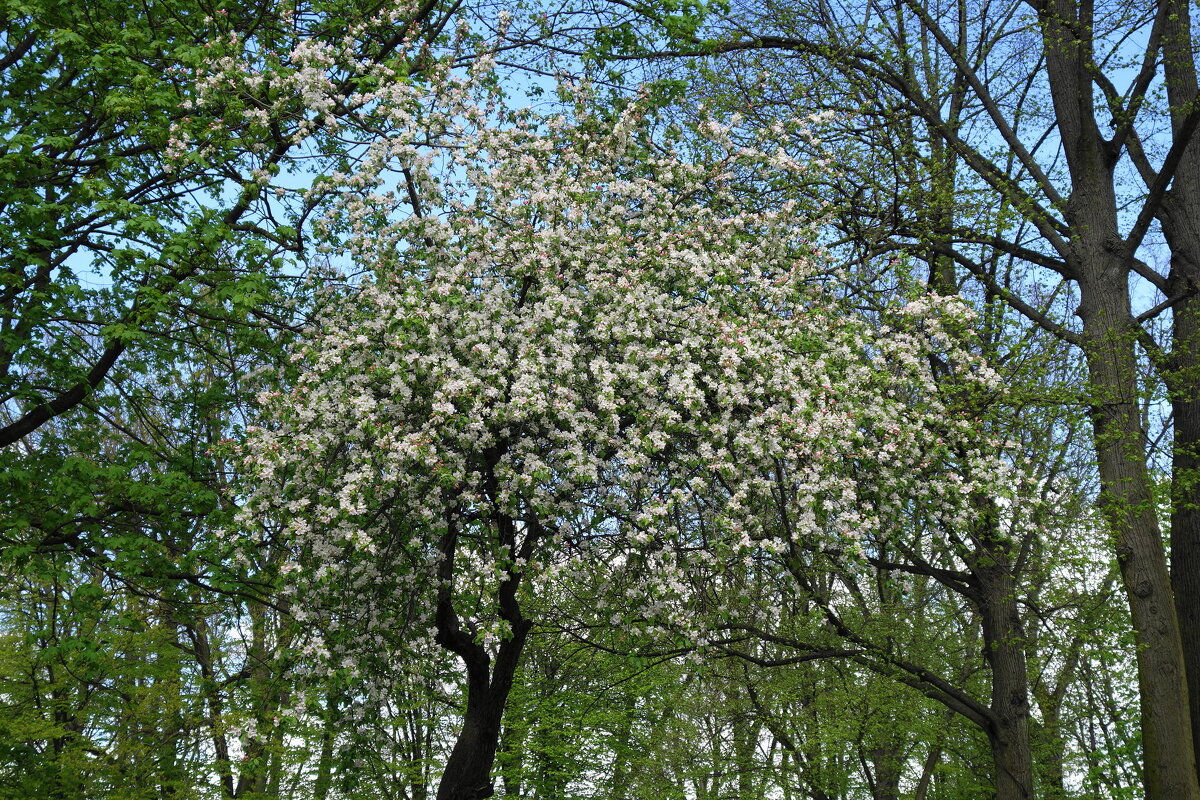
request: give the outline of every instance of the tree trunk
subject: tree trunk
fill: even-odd
[[[1180,628],[1143,450],[1144,435],[1139,417],[1133,321],[1129,309],[1124,268],[1094,270],[1080,281],[1082,300],[1079,313],[1083,321],[1092,398],[1091,411],[1101,484],[1100,506],[1115,537],[1116,552],[1129,605],[1138,648],[1138,674],[1143,740],[1144,779],[1149,800],[1195,800],[1199,798]]]
[[[1196,496],[1200,486],[1200,392],[1196,372],[1200,367],[1200,303],[1194,297],[1180,301],[1175,313],[1172,359],[1182,367],[1175,374],[1171,391],[1174,426],[1174,443],[1172,457],[1171,554],[1171,582],[1180,629],[1189,698],[1195,760],[1200,764],[1200,706],[1200,499]]]
[[[1044,707],[1042,711],[1043,721],[1033,729],[1037,745],[1037,761],[1040,796],[1046,800],[1065,800],[1069,796],[1065,782],[1065,769],[1066,745],[1062,730],[1062,723],[1056,712],[1049,714]]]
[[[992,505],[992,510],[977,528],[978,549],[969,566],[978,583],[978,600],[984,644],[984,655],[990,669],[992,687],[990,704],[991,718],[985,729],[992,755],[997,800],[1030,800],[1033,796],[1033,767],[1029,728],[1029,689],[1025,650],[1026,639],[1018,605],[1008,541],[1000,530],[998,518]]]
[[[927,800],[932,779],[942,754],[942,741],[940,740],[933,746],[922,764],[922,770],[916,787],[913,794],[913,800]]]
[[[491,773],[499,746],[502,716],[519,660],[530,626],[527,621],[519,620],[513,626],[513,636],[500,644],[494,666],[483,647],[468,640],[455,649],[466,663],[468,678],[466,709],[462,727],[445,766],[437,795],[437,800],[481,800],[494,794]]]
[[[453,598],[454,564],[459,534],[452,517],[439,545],[442,559],[439,569],[440,582],[435,617],[437,643],[462,658],[467,674],[466,710],[461,730],[445,766],[436,800],[481,800],[494,794],[491,772],[498,751],[503,713],[532,622],[523,618],[516,595],[523,574],[513,571],[501,582],[497,594],[499,616],[509,624],[511,635],[499,643],[494,664],[486,649],[461,627]],[[515,550],[515,520],[498,513],[494,519],[501,544]],[[529,533],[518,555],[524,561],[530,557],[535,534]]]
[[[762,794],[761,788],[754,779],[756,766],[756,751],[761,727],[759,721],[755,719],[746,705],[739,696],[732,719],[732,731],[735,769],[737,777],[737,800],[761,800]]]
[[[339,696],[337,690],[331,689],[326,700],[326,707],[323,715],[324,721],[320,739],[320,746],[313,792],[313,800],[327,800],[333,779],[334,761],[334,742],[339,714]]]
[[[228,741],[224,728],[223,698],[216,673],[206,619],[201,618],[196,621],[183,624],[192,644],[196,662],[200,670],[201,688],[207,712],[205,722],[209,730],[215,761],[214,766],[219,778],[224,798],[236,798],[232,764],[229,753]]]
[[[1195,759],[1200,768],[1200,506],[1195,493],[1200,486],[1200,302],[1195,295],[1200,288],[1200,145],[1192,141],[1182,153],[1171,189],[1165,193],[1158,217],[1171,252],[1170,293],[1176,299],[1170,367],[1165,375],[1171,395],[1174,424],[1174,444],[1172,473],[1171,574],[1186,666]],[[1174,139],[1185,142],[1194,138],[1195,121],[1188,118],[1196,113],[1200,95],[1193,49],[1190,4],[1185,0],[1168,0],[1163,42],[1164,71]]]
[[[1144,450],[1144,433],[1138,409],[1139,386],[1135,345],[1138,330],[1129,305],[1129,275],[1137,242],[1128,242],[1119,232],[1114,170],[1121,153],[1100,131],[1093,97],[1093,41],[1080,33],[1089,24],[1075,0],[1046,0],[1036,4],[1046,57],[1046,68],[1058,127],[1072,183],[1065,221],[1075,235],[1064,254],[1079,285],[1081,302],[1077,312],[1083,323],[1083,345],[1089,373],[1092,420],[1100,480],[1100,506],[1112,533],[1136,637],[1143,748],[1144,783],[1148,800],[1200,800],[1180,628]]]
[[[894,746],[872,748],[868,753],[873,770],[873,781],[872,790],[873,800],[900,800],[900,784],[902,775],[903,755],[899,747]]]
[[[632,770],[630,755],[632,738],[633,719],[636,708],[636,702],[634,698],[626,695],[627,701],[623,709],[624,713],[620,720],[615,742],[613,747],[614,761],[611,781],[610,800],[628,800],[629,795],[628,786]]]
[[[1015,597],[1010,594],[1006,601],[984,614],[986,657],[992,673],[991,709],[996,721],[987,731],[993,759],[997,800],[1030,800],[1033,796],[1032,756],[1029,733],[1029,711],[1025,657]]]
[[[499,742],[500,726],[504,701],[490,686],[473,686],[468,689],[467,709],[460,732],[446,765],[437,795],[438,800],[481,800],[495,794],[491,781],[491,772]]]

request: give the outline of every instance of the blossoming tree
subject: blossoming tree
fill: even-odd
[[[807,170],[789,157],[735,147],[718,124],[706,122],[686,137],[656,124],[641,100],[613,119],[588,110],[585,94],[572,113],[548,117],[471,104],[479,82],[445,73],[423,85],[382,74],[362,112],[381,122],[379,138],[363,143],[357,170],[331,177],[326,188],[338,196],[323,224],[367,275],[292,355],[298,375],[286,390],[263,396],[266,423],[250,431],[245,459],[259,481],[243,517],[276,523],[294,555],[292,591],[314,624],[343,631],[326,653],[329,665],[353,669],[372,657],[428,659],[440,648],[457,656],[465,673],[465,712],[439,787],[439,800],[487,798],[506,700],[531,630],[556,618],[555,594],[570,584],[596,612],[591,624],[624,627],[633,635],[703,646],[714,593],[693,591],[698,574],[719,583],[722,567],[815,535],[852,549],[863,530],[887,527],[884,506],[900,504],[915,482],[938,482],[941,514],[969,516],[971,494],[1002,479],[1003,465],[972,445],[977,433],[931,376],[931,363],[953,364],[963,377],[959,389],[989,388],[991,378],[969,351],[966,308],[946,298],[923,298],[893,312],[885,324],[860,317],[831,291],[810,220],[793,205],[761,210],[738,186],[740,177]],[[781,492],[800,513],[783,525],[770,512]]]

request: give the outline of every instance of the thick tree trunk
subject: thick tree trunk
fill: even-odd
[[[1145,786],[1149,800],[1197,800],[1199,796],[1180,629],[1143,448],[1144,436],[1139,415],[1133,321],[1129,309],[1124,268],[1096,270],[1082,280],[1080,315],[1083,321],[1092,398],[1091,411],[1101,484],[1100,506],[1115,538],[1116,551],[1137,640]]]
[[[1200,368],[1200,303],[1194,297],[1180,302],[1175,312],[1173,358],[1182,368],[1175,373],[1171,394],[1174,425],[1174,443],[1172,459],[1171,562],[1171,581],[1180,628],[1189,696],[1195,758],[1200,765],[1200,497],[1196,496],[1200,488],[1200,378],[1195,374]]]
[[[1026,640],[1017,602],[1016,589],[1007,542],[1001,537],[996,517],[992,515],[981,524],[980,549],[975,555],[970,566],[977,580],[985,657],[990,668],[992,686],[990,708],[992,720],[986,728],[992,755],[997,800],[1030,800],[1033,796],[1033,766],[1030,740],[1029,691],[1025,650]]]
[[[1171,575],[1186,667],[1195,758],[1200,768],[1200,506],[1196,494],[1200,484],[1200,300],[1195,296],[1200,289],[1200,144],[1190,141],[1180,158],[1170,191],[1165,193],[1158,216],[1172,254],[1170,292],[1177,302],[1173,310],[1174,321],[1170,368],[1166,375],[1172,399],[1174,423],[1174,446],[1172,472]],[[1195,138],[1195,116],[1200,98],[1200,88],[1194,54],[1190,4],[1187,0],[1167,0],[1162,50],[1173,138],[1182,143]]]
[[[468,692],[467,709],[460,732],[447,762],[437,794],[438,800],[479,800],[490,797],[495,793],[491,781],[491,772],[499,742],[500,726],[504,701],[488,687],[480,689],[474,688]]]
[[[1200,509],[1196,495],[1200,473],[1200,302],[1194,294],[1200,290],[1200,144],[1194,142],[1200,92],[1200,81],[1197,77],[1192,26],[1192,4],[1187,0],[1164,0],[1163,67],[1171,121],[1171,135],[1177,145],[1186,143],[1169,192],[1165,193],[1158,217],[1171,250],[1171,295],[1180,299],[1174,309],[1175,323],[1171,352],[1171,399],[1175,417],[1175,451],[1172,465],[1171,580],[1183,641],[1183,662],[1187,668],[1189,700],[1192,711],[1192,735],[1196,764],[1200,769]]]
[[[501,643],[494,664],[481,646],[473,643],[457,651],[466,663],[468,675],[467,703],[462,728],[445,766],[437,795],[437,800],[480,800],[494,795],[491,773],[499,747],[503,713],[530,626],[526,620],[517,620],[513,625],[513,636]]]
[[[1030,800],[1033,796],[1033,775],[1029,728],[1029,710],[1026,665],[1019,618],[1014,595],[1010,596],[984,615],[986,657],[992,672],[991,707],[996,723],[987,730],[993,761],[997,800]]]
[[[900,788],[904,759],[900,748],[895,746],[873,748],[869,753],[874,779],[871,787],[873,800],[897,800],[901,797]]]
[[[1081,301],[1078,313],[1083,323],[1083,349],[1089,372],[1091,412],[1100,480],[1100,506],[1112,533],[1136,637],[1145,789],[1148,800],[1200,800],[1180,628],[1144,450],[1144,434],[1138,408],[1137,331],[1129,303],[1129,275],[1136,245],[1119,234],[1114,169],[1122,153],[1101,133],[1094,104],[1092,39],[1080,34],[1089,24],[1075,0],[1042,0],[1036,3],[1046,57],[1046,67],[1058,129],[1072,182],[1065,220],[1074,235],[1062,252],[1079,284]]]

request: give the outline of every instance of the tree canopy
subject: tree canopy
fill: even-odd
[[[990,3],[533,4],[509,9],[468,2],[66,4],[36,0],[6,6],[0,50],[0,482],[0,797],[103,798],[758,798],[1196,798],[1200,696],[1196,588],[1194,295],[1200,189],[1195,32],[1187,4]]]

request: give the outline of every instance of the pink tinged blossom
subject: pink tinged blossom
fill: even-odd
[[[976,386],[994,388],[996,380],[971,353],[968,309],[945,298],[922,298],[895,312],[882,333],[819,287],[825,261],[795,254],[818,234],[789,207],[765,211],[746,208],[733,182],[737,173],[805,170],[784,153],[762,153],[733,145],[724,126],[709,120],[696,131],[709,145],[692,158],[653,147],[654,122],[636,102],[606,131],[598,119],[547,118],[487,127],[507,114],[470,78],[443,72],[421,87],[381,76],[371,111],[393,125],[354,172],[327,175],[327,229],[350,232],[328,240],[372,276],[329,313],[291,360],[302,372],[298,391],[260,396],[268,424],[249,433],[246,461],[259,480],[246,512],[279,520],[305,562],[287,570],[371,603],[372,587],[403,587],[424,622],[410,631],[414,641],[429,642],[427,626],[437,594],[438,547],[451,525],[464,534],[455,555],[455,591],[476,599],[470,612],[481,644],[492,649],[508,634],[498,610],[500,585],[520,571],[527,604],[548,609],[566,584],[593,593],[599,621],[620,622],[602,608],[635,599],[650,631],[703,631],[693,587],[699,578],[759,553],[773,558],[797,538],[848,544],[878,535],[891,510],[936,488],[938,501],[950,516],[970,518],[969,492],[1003,474],[999,450],[953,419],[928,371],[931,352],[949,355]],[[316,127],[333,105],[331,70],[353,56],[343,48],[300,42],[271,83],[307,108]],[[406,169],[431,215],[413,215],[378,187]],[[527,557],[514,561],[490,520],[514,519],[518,547],[532,541]],[[978,451],[968,474],[956,474],[941,453],[953,444]],[[635,166],[621,160],[632,146],[651,155]],[[702,525],[710,550],[693,546]],[[428,129],[449,132],[429,142]],[[309,590],[318,609],[321,586]]]

